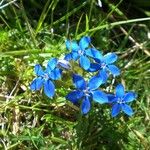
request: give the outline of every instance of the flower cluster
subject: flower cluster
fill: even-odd
[[[100,87],[103,83],[105,85],[110,76],[114,78],[120,74],[120,70],[114,63],[117,59],[117,55],[114,53],[108,53],[104,55],[98,50],[92,46],[90,37],[85,36],[81,38],[79,42],[67,40],[66,43],[66,47],[69,52],[65,55],[64,59],[51,58],[48,62],[45,70],[42,69],[41,65],[37,64],[34,70],[37,77],[33,80],[30,86],[31,90],[35,91],[36,90],[40,90],[43,85],[44,89],[44,93],[50,98],[54,97],[55,91],[55,80],[61,79],[64,70],[72,71],[72,79],[75,89],[67,94],[66,99],[70,101],[74,104],[81,104],[81,110],[82,114],[86,114],[90,111],[92,102],[96,102],[102,104],[106,103],[112,105],[112,110],[111,115],[114,117],[118,115],[121,110],[125,113],[130,116],[133,114],[132,108],[129,105],[125,104],[132,101],[136,98],[136,94],[133,92],[129,92],[125,93],[124,88],[122,84],[118,84],[114,95],[109,93],[107,93],[101,90]],[[76,61],[79,65],[89,77],[88,81],[84,79],[80,74],[75,73],[71,64],[72,61]],[[95,74],[92,77],[91,74]]]

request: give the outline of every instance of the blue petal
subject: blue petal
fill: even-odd
[[[59,80],[57,79],[61,78],[62,72],[62,70],[58,68],[54,68],[56,69],[52,70],[50,74],[49,73],[49,77],[53,80]]]
[[[55,58],[51,58],[48,62],[46,70],[46,72],[50,73],[56,66],[57,64],[57,59]]]
[[[72,53],[68,53],[70,54],[66,54],[64,58],[64,59],[68,61],[72,60]]]
[[[76,61],[79,57],[79,56],[78,52],[72,52],[71,55],[72,59]]]
[[[69,93],[66,97],[66,99],[70,100],[71,102],[75,104],[76,103],[83,97],[83,92],[78,90],[74,91],[73,91]]]
[[[129,105],[125,104],[121,104],[121,109],[122,107],[123,112],[130,116],[134,115],[133,114],[133,111],[131,107]]]
[[[77,43],[76,41],[71,41],[67,40],[66,43],[66,48],[69,50],[74,51],[78,51],[80,48]]]
[[[34,91],[35,90],[40,90],[41,86],[42,88],[43,83],[43,79],[41,77],[37,77],[39,78],[34,79],[31,84],[30,87],[30,89]]]
[[[89,45],[91,41],[90,37],[85,37],[87,36],[83,37],[82,37],[79,43],[80,48],[83,50],[85,50],[85,47],[86,49]]]
[[[103,92],[99,90],[95,90],[97,91],[93,91],[93,100],[96,102],[103,104],[103,103],[107,103],[108,102],[108,98],[106,94]]]
[[[111,113],[112,117],[114,117],[118,115],[121,109],[121,108],[120,104],[116,103],[118,104],[114,104],[112,108],[112,112]]]
[[[121,75],[120,74],[120,69],[114,65],[108,65],[108,67],[111,73],[115,76]]]
[[[120,98],[122,98],[124,95],[125,94],[123,85],[122,84],[118,84],[116,87],[116,96]]]
[[[106,64],[111,64],[117,60],[117,55],[114,53],[109,53],[104,56],[104,60]]]
[[[100,88],[98,87],[102,84],[103,80],[100,76],[96,76],[92,77],[89,81],[88,86],[91,90],[96,90],[94,89]]]
[[[129,92],[125,94],[124,101],[127,102],[131,102],[138,96],[133,92]]]
[[[99,70],[101,69],[99,68],[101,68],[99,64],[95,63],[91,63],[90,66],[90,68],[86,71],[91,72],[95,72]]]
[[[103,83],[105,83],[107,80],[109,75],[108,74],[106,70],[107,69],[102,69],[101,72],[100,70],[98,75],[103,79]]]
[[[89,111],[91,107],[90,101],[88,97],[85,97],[85,99],[83,99],[82,106],[81,105],[82,111],[83,114],[87,114]]]
[[[37,76],[42,76],[44,73],[42,68],[41,65],[37,64],[38,65],[35,65],[34,71]]]
[[[82,55],[79,60],[80,66],[86,70],[90,68],[90,61],[87,57]]]
[[[46,80],[44,83],[44,93],[50,98],[54,96],[55,92],[55,87],[53,83],[54,82],[49,81],[51,80]]]
[[[95,62],[101,64],[101,62],[102,62],[104,58],[103,57],[100,59],[94,58]]]
[[[97,50],[94,48],[90,48],[86,50],[85,51],[86,55],[87,55],[93,58],[100,59],[103,57],[101,53]]]
[[[107,94],[108,99],[109,103],[112,103],[117,101],[118,99],[119,98],[115,99],[115,95],[111,94]]]
[[[73,74],[73,83],[75,84],[76,88],[77,88],[81,90],[85,89],[86,87],[86,83],[83,77],[79,75],[75,74]]]
[[[70,65],[69,61],[63,59],[59,59],[57,63],[59,67],[60,65],[62,68],[69,69],[71,68],[71,63]]]

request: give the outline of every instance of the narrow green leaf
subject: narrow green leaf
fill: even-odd
[[[77,37],[79,28],[83,15],[82,13],[77,24],[76,30],[75,33],[75,39]]]
[[[89,30],[89,20],[87,14],[86,15],[86,32],[90,31]]]

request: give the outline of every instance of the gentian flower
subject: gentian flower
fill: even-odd
[[[117,60],[117,55],[114,53],[109,53],[107,54],[102,57],[100,57],[102,58],[98,60],[97,58],[98,61],[100,64],[102,70],[103,76],[106,72],[106,75],[104,76],[108,76],[107,75],[108,70],[112,75],[113,73],[113,76],[117,76],[120,75],[120,69],[115,65],[112,64]]]
[[[117,55],[114,53],[109,53],[103,56],[101,54],[101,57],[99,59],[95,58],[95,63],[91,63],[91,65],[89,69],[87,70],[90,72],[92,72],[99,71],[99,75],[103,77],[104,84],[108,78],[109,74],[110,73],[114,75],[112,76],[116,76],[120,75],[120,69],[115,65],[112,64],[117,60]]]
[[[60,78],[61,76],[61,72],[63,71],[58,68],[56,68],[57,64],[57,59],[55,58],[53,58],[48,62],[47,67],[45,71],[44,72],[42,68],[39,64],[35,65],[35,66],[34,70],[36,75],[37,75],[37,79],[36,77],[32,82],[30,86],[31,90],[35,91],[36,90],[40,90],[43,85],[44,87],[44,92],[47,96],[51,98],[52,97],[54,96],[55,92],[55,86],[52,81],[52,80],[56,80]]]
[[[107,103],[108,101],[107,95],[103,92],[99,90],[98,89],[102,82],[102,79],[100,77],[96,76],[92,77],[87,84],[87,82],[86,82],[82,76],[75,74],[73,76],[73,82],[76,88],[77,89],[69,93],[66,97],[66,98],[75,104],[79,102],[79,100],[82,100],[81,109],[83,114],[87,114],[89,111],[91,107],[91,102],[89,101],[94,100],[96,102],[101,103],[99,104]]]
[[[133,112],[132,108],[128,105],[125,103],[131,102],[138,96],[133,92],[129,92],[125,93],[124,88],[122,84],[118,84],[116,87],[116,91],[115,95],[109,94],[108,96],[109,102],[114,104],[112,108],[111,116],[112,115],[114,117],[118,115],[121,110],[125,113],[130,116],[134,113]]]
[[[72,59],[76,61],[79,60],[79,62],[80,66],[86,70],[89,68],[90,68],[90,61],[88,57],[97,58],[97,59],[101,57],[101,53],[97,50],[94,48],[88,48],[90,43],[91,43],[91,41],[90,37],[88,37],[84,36],[84,38],[83,36],[79,42],[79,46],[76,41],[71,41],[67,40],[66,42],[66,46],[68,50],[71,50],[71,53],[67,54],[65,57],[66,60],[70,60]]]

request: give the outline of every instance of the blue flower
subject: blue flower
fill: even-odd
[[[73,76],[73,82],[76,88],[77,89],[69,93],[66,97],[66,99],[67,99],[74,103],[74,104],[78,103],[79,100],[82,100],[81,109],[83,114],[87,114],[89,111],[91,107],[91,105],[90,101],[93,100],[96,102],[97,102],[101,104],[109,102],[108,101],[107,95],[103,92],[99,90],[98,89],[102,82],[102,79],[100,77],[96,76],[92,77],[87,84],[87,82],[86,82],[82,76],[75,74]]]
[[[116,91],[115,95],[109,94],[108,96],[109,102],[114,104],[112,108],[112,112],[111,113],[112,117],[114,117],[118,115],[121,110],[125,113],[130,116],[134,113],[133,112],[132,108],[128,105],[125,103],[131,102],[138,96],[133,92],[129,92],[125,93],[124,88],[122,84],[118,84],[116,87]]]
[[[57,64],[57,59],[55,58],[53,58],[48,62],[47,67],[45,71],[44,72],[42,68],[39,64],[35,65],[35,66],[34,70],[36,75],[37,75],[37,79],[36,77],[32,82],[30,86],[31,90],[35,91],[36,90],[40,90],[43,85],[44,87],[44,92],[47,96],[51,98],[52,97],[54,96],[55,92],[55,86],[52,81],[52,80],[56,80],[60,78],[61,76],[61,72],[63,71],[58,68],[56,68]]]
[[[102,57],[101,58],[99,62],[104,75],[105,72],[107,75],[108,70],[112,75],[113,73],[113,76],[117,76],[120,75],[120,69],[116,66],[112,64],[117,60],[117,55],[114,53],[109,53],[107,54]]]
[[[113,74],[113,76],[117,76],[120,75],[120,69],[116,66],[112,64],[117,60],[117,55],[114,53],[109,53],[103,56],[101,54],[101,57],[99,59],[95,58],[95,62],[97,63],[91,63],[90,68],[89,67],[88,71],[91,72],[99,71],[99,75],[103,77],[103,79],[104,83],[105,83],[109,76],[109,73]]]
[[[80,66],[86,70],[89,68],[90,68],[90,61],[88,57],[97,58],[98,60],[101,56],[101,53],[97,50],[94,48],[88,48],[90,43],[91,43],[91,41],[90,37],[85,37],[87,36],[83,37],[82,37],[78,45],[76,41],[72,41],[68,40],[66,42],[66,46],[68,50],[71,50],[71,53],[67,54],[65,57],[66,60],[70,60],[72,59],[76,61],[79,60],[79,62]]]

